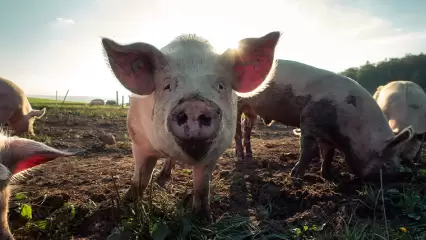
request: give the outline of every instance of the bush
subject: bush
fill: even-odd
[[[117,105],[117,102],[114,100],[107,100],[106,105]]]

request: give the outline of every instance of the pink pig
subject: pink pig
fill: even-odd
[[[237,94],[255,94],[265,87],[265,79],[271,68],[274,58],[275,48],[280,37],[280,32],[272,32],[260,38],[247,38],[240,41],[238,49],[230,49],[219,55],[207,40],[195,35],[181,35],[160,50],[147,43],[141,42],[124,45],[119,44],[107,38],[101,39],[111,69],[122,85],[134,94],[131,98],[127,124],[128,131],[132,141],[132,147],[135,160],[135,167],[132,185],[126,195],[126,199],[133,199],[137,196],[141,196],[150,181],[154,167],[159,158],[168,158],[193,166],[194,190],[193,208],[195,214],[207,220],[211,220],[210,201],[210,189],[209,185],[212,173],[218,159],[230,145],[235,134],[237,109]]]

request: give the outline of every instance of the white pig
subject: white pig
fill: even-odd
[[[280,32],[272,32],[260,38],[247,38],[240,41],[238,49],[229,49],[222,54],[218,54],[207,40],[195,35],[181,35],[160,50],[152,45],[142,42],[122,45],[103,37],[102,42],[110,67],[121,84],[134,94],[131,98],[127,121],[127,128],[132,141],[132,148],[135,161],[135,167],[132,185],[126,194],[125,199],[133,199],[137,196],[141,196],[150,181],[154,167],[159,158],[167,157],[193,166],[193,179],[194,189],[193,206],[194,214],[207,220],[212,220],[210,208],[210,181],[213,170],[219,157],[230,145],[235,133],[237,106],[237,92],[243,95],[255,94],[263,89],[266,84],[264,81],[271,68],[274,57],[275,48],[280,37]]]
[[[13,82],[9,80],[0,77],[0,124],[8,123],[9,126],[14,130],[14,134],[20,134],[28,132],[30,135],[34,135],[33,125],[35,119],[39,119],[45,114],[46,110],[44,107],[42,110],[33,110],[26,96],[22,89]]]
[[[415,136],[410,140],[401,145],[400,152],[402,158],[409,163],[413,163],[413,161],[418,160],[421,147],[426,129],[426,94],[422,88],[414,82],[408,81],[392,81],[385,85],[379,87],[373,96],[384,113],[388,120],[390,126],[394,133],[397,134],[402,130],[408,126],[412,126],[414,131]]]
[[[8,215],[8,204],[10,193],[9,194],[8,184],[13,174],[16,174],[29,169],[40,164],[50,161],[63,156],[73,156],[75,153],[61,151],[48,146],[42,143],[23,138],[13,137],[7,137],[0,129],[0,240],[13,240],[14,238],[10,230],[7,217]]]

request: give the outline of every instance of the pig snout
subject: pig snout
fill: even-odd
[[[179,103],[171,112],[168,119],[168,127],[180,147],[190,156],[199,161],[209,150],[219,128],[222,115],[220,109],[217,107],[204,101],[196,99],[191,99]]]

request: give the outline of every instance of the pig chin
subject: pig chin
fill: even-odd
[[[222,113],[219,107],[213,103],[201,98],[190,98],[179,102],[172,110],[167,119],[167,128],[173,137],[174,140],[181,150],[195,162],[201,162],[208,154],[217,136],[222,118]]]

